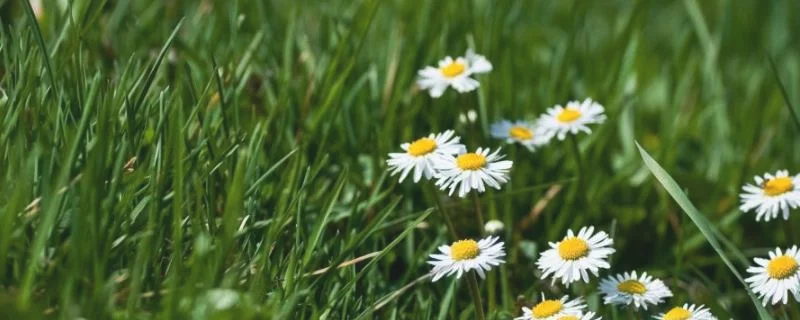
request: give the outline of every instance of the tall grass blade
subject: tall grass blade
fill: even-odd
[[[697,209],[691,202],[686,195],[675,181],[637,142],[637,146],[646,166],[670,195],[678,204],[702,233],[726,265],[740,282],[746,291],[755,307],[761,319],[769,320],[773,319],[762,305],[744,280],[742,276],[733,264],[715,235],[712,224]]]
[[[800,130],[800,117],[792,103],[789,95],[782,80],[781,79],[772,57],[768,56],[769,65],[776,82],[777,83],[786,106],[792,116],[793,121],[797,127],[798,130]]]

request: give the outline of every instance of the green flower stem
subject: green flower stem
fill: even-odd
[[[429,193],[434,199],[435,205],[437,209],[436,211],[441,215],[446,225],[452,239],[455,241],[459,240],[458,234],[453,223],[441,202],[438,191],[434,185],[430,183],[426,184]]]
[[[570,135],[570,139],[573,151],[575,162],[578,172],[578,182],[579,187],[582,183],[583,175],[583,164],[577,139],[575,135]]]
[[[476,319],[481,320],[486,320],[484,313],[482,302],[476,277],[474,272],[469,272],[466,274],[467,282],[473,302],[475,307]]]
[[[475,206],[476,214],[478,221],[479,225],[478,228],[481,235],[484,235],[485,231],[484,230],[485,221],[483,215],[478,193],[477,191],[473,191],[472,193],[474,206]]]

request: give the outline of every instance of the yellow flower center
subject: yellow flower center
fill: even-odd
[[[580,319],[576,316],[570,315],[568,316],[564,316],[559,318],[558,320],[578,320]]]
[[[770,196],[776,196],[791,191],[794,187],[793,183],[791,178],[787,177],[779,177],[781,178],[776,178],[766,181],[763,185],[763,189],[766,194]]]
[[[680,307],[676,307],[674,308],[673,308],[668,312],[664,315],[663,320],[685,320],[689,319],[692,315],[690,311],[684,308]]]
[[[449,64],[445,66],[440,68],[441,73],[446,77],[451,78],[455,77],[461,74],[465,71],[466,67],[463,63],[456,61],[454,61]]]
[[[524,127],[519,126],[515,126],[511,128],[510,127],[509,134],[510,136],[519,140],[528,140],[533,138],[533,133],[528,129]]]
[[[572,122],[576,120],[582,116],[580,115],[582,115],[580,111],[573,108],[565,108],[557,117],[557,119],[561,122],[567,123]]]
[[[588,254],[589,248],[587,242],[582,239],[576,237],[573,237],[562,240],[558,246],[558,252],[562,259],[569,260],[576,260],[585,256]]]
[[[767,266],[767,272],[770,277],[774,279],[783,279],[791,276],[795,274],[798,270],[798,265],[797,261],[793,258],[785,255],[782,255],[771,260]]]
[[[463,260],[472,259],[478,256],[480,252],[480,249],[476,241],[472,240],[462,240],[454,242],[451,246],[451,256],[454,260],[459,261]]]
[[[437,146],[436,141],[430,138],[421,138],[411,143],[407,150],[410,155],[415,156],[422,156],[427,154],[435,150]]]
[[[532,311],[534,316],[538,318],[544,318],[552,316],[561,311],[562,307],[562,303],[558,300],[544,300],[535,306]]]
[[[466,153],[457,157],[456,162],[457,162],[457,166],[463,170],[477,170],[481,168],[486,164],[486,160],[485,156],[475,153]]]
[[[642,283],[636,280],[626,280],[618,284],[617,289],[622,292],[629,294],[643,294],[647,292],[646,286]]]

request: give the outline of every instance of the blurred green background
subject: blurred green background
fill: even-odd
[[[435,195],[422,186],[388,177],[384,160],[403,143],[431,133],[454,128],[469,148],[503,146],[514,166],[509,184],[480,198],[486,215],[504,221],[509,262],[480,286],[492,319],[518,317],[521,305],[537,300],[539,293],[585,295],[591,307],[609,319],[627,319],[626,312],[602,305],[595,282],[566,289],[541,280],[534,264],[538,251],[567,231],[591,224],[614,235],[613,273],[642,270],[662,278],[675,294],[669,304],[705,303],[718,318],[754,319],[756,313],[744,290],[694,225],[644,167],[634,142],[638,141],[673,176],[726,240],[725,247],[741,273],[755,256],[800,242],[797,218],[758,223],[738,210],[738,190],[755,175],[784,168],[798,174],[800,139],[786,102],[800,103],[800,44],[793,32],[800,29],[800,1],[538,1],[483,0],[355,1],[46,1],[30,12],[24,1],[0,1],[0,121],[0,272],[0,298],[12,312],[63,318],[329,318],[473,318],[473,308],[465,287],[451,278],[432,284],[419,278],[428,273],[427,254],[450,239],[437,213],[431,213]],[[609,119],[578,139],[586,171],[579,181],[569,143],[556,141],[535,153],[488,138],[488,125],[500,119],[533,119],[553,105],[591,97],[604,105]],[[462,55],[470,47],[495,65],[476,92],[459,95],[452,89],[436,100],[415,88],[416,71],[448,55]],[[454,198],[443,198],[462,234],[478,237],[472,203]],[[769,311],[780,319],[800,319],[796,302]],[[316,275],[311,272],[372,253],[364,262]],[[478,113],[476,122],[458,120],[470,109]],[[542,199],[549,199],[541,211],[533,208]],[[783,97],[777,77],[787,89]]]

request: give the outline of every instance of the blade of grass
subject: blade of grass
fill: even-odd
[[[307,266],[318,243],[325,227],[329,223],[329,219],[335,205],[344,186],[347,179],[348,170],[345,168],[342,172],[332,191],[325,207],[320,216],[309,241],[306,245],[306,249],[302,261],[302,266]]]
[[[384,257],[391,252],[393,248],[399,244],[402,240],[406,238],[411,231],[415,230],[417,225],[423,221],[433,212],[433,208],[429,208],[424,212],[415,220],[409,224],[401,234],[394,239],[391,243],[387,244],[377,257],[374,258],[359,271],[344,287],[343,292],[350,292],[358,281],[363,277],[364,277],[369,270]],[[329,302],[329,307],[333,307],[339,299],[334,298]]]
[[[55,226],[63,195],[55,190],[52,190],[53,197],[49,197],[50,194],[46,194],[41,198],[46,199],[43,205],[43,217],[41,222],[37,229],[38,231],[30,248],[30,259],[22,281],[21,290],[21,297],[19,301],[20,307],[24,309],[29,306],[31,297],[33,293],[34,281],[41,262],[44,257],[42,253],[45,249],[46,243],[50,236],[52,231]],[[81,146],[86,142],[82,140],[88,129],[92,113],[94,109],[95,99],[99,92],[100,85],[96,82],[91,89],[89,97],[83,111],[77,132],[72,143],[56,180],[55,187],[65,185],[68,180],[74,164],[77,160]]]
[[[263,183],[265,179],[293,155],[295,154],[298,149],[295,148],[287,154],[282,158],[280,159],[263,174],[251,185],[245,193],[245,197],[250,197],[256,190],[257,192],[257,187]]]
[[[800,131],[800,117],[791,102],[789,94],[784,85],[776,68],[773,58],[770,56],[768,56],[769,65],[776,82],[777,83],[786,106],[789,111],[796,126]]]
[[[128,117],[131,119],[135,116],[139,109],[142,105],[148,93],[150,88],[154,81],[158,70],[168,50],[178,33],[184,20],[182,18],[176,25],[169,37],[162,47],[156,59],[147,71],[141,90],[138,96],[130,107]],[[134,130],[134,128],[129,128],[129,130]]]
[[[689,217],[702,233],[726,265],[741,283],[748,294],[758,313],[760,318],[769,320],[773,319],[758,300],[734,265],[725,253],[721,244],[714,234],[713,227],[703,214],[699,212],[679,186],[674,180],[638,143],[636,143],[644,163],[660,183]]]
[[[31,4],[30,1],[23,1],[26,13],[28,20],[35,32],[37,43],[40,47],[42,55],[51,85],[55,88],[56,85],[55,76],[53,72],[52,63],[40,28]]]

